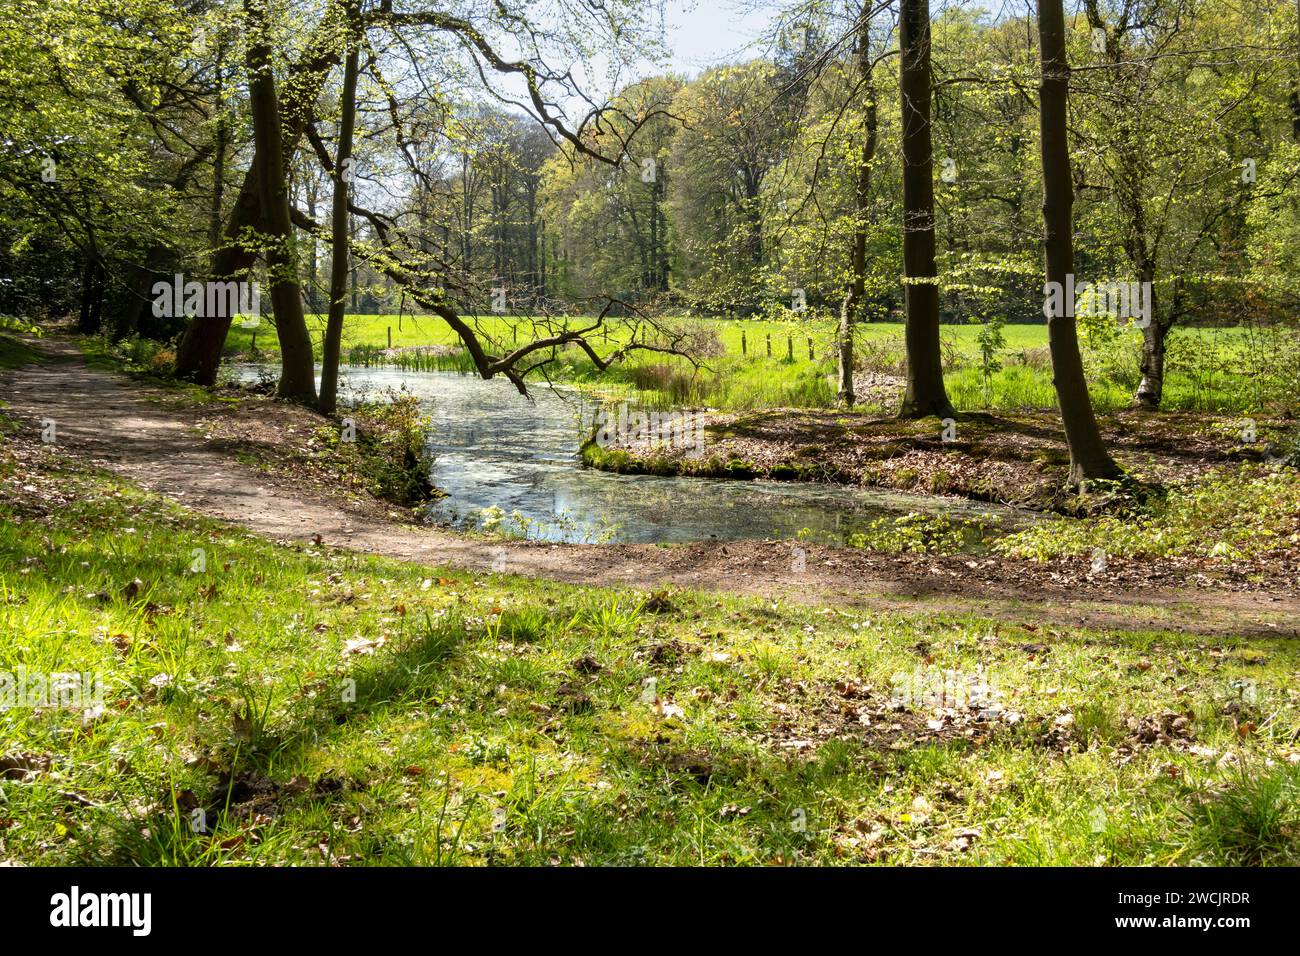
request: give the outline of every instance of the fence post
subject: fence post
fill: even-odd
[[[789,361],[793,361],[793,337],[791,333],[787,337],[787,358]]]
[[[813,340],[809,336],[807,340],[808,348],[809,360],[811,361],[815,360],[815,353]]]
[[[392,330],[390,325],[387,329],[387,333],[388,349],[392,350]]]
[[[747,343],[746,332],[742,329],[741,345],[742,351],[742,357],[747,356]]]
[[[766,353],[768,358],[772,358],[771,334],[770,332],[766,334]]]

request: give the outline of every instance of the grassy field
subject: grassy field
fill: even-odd
[[[69,465],[38,444],[3,440],[0,455],[0,673],[94,673],[104,684],[103,709],[16,706],[0,713],[0,859],[29,863],[246,864],[692,864],[751,863],[1090,864],[1299,863],[1297,643],[1013,625],[946,613],[911,615],[801,606],[691,593],[647,594],[422,568],[315,547],[285,548],[205,520],[115,480]]]
[[[715,353],[705,358],[708,368],[695,373],[684,360],[644,353],[602,376],[577,348],[559,354],[550,374],[558,380],[620,386],[650,405],[702,405],[731,411],[776,407],[828,407],[835,404],[833,326],[826,322],[794,323],[696,319],[689,324],[713,340]],[[1238,328],[1199,329],[1177,328],[1171,333],[1165,409],[1264,414],[1300,386],[1300,367],[1293,345],[1281,330],[1261,332]],[[1048,408],[1055,406],[1045,325],[1015,325],[1003,327],[1004,346],[991,356],[995,364],[987,378],[978,339],[982,325],[947,325],[943,335],[948,391],[958,410]],[[1094,403],[1101,411],[1127,407],[1137,387],[1139,332],[1132,330],[1083,339]],[[351,316],[345,330],[345,358],[388,347],[390,330],[393,348],[460,345],[453,332],[437,317]],[[903,326],[897,322],[861,325],[856,334],[858,370],[899,377],[904,371]],[[488,316],[477,320],[482,332],[505,347],[530,340],[527,318]],[[458,356],[409,360],[417,367],[468,370],[468,362]],[[254,343],[251,330],[232,328],[228,347],[246,353]],[[274,329],[265,321],[257,331],[257,349],[275,351]],[[324,318],[310,317],[318,354]],[[627,330],[611,331],[610,347],[626,339]]]

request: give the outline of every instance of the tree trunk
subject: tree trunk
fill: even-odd
[[[1158,307],[1157,294],[1153,280],[1154,269],[1139,273],[1140,282],[1150,283],[1151,322],[1143,331],[1143,338],[1140,369],[1142,378],[1133,400],[1134,407],[1150,410],[1158,409],[1163,399],[1163,392],[1167,333],[1173,324],[1174,314],[1163,315]]]
[[[224,109],[224,43],[219,40],[216,52],[215,73],[214,108],[217,115],[214,137],[213,180],[213,190],[210,211],[209,240],[214,252],[222,237],[225,167],[228,137]]]
[[[96,334],[99,330],[99,313],[94,304],[96,281],[97,261],[93,254],[88,253],[84,263],[82,275],[78,331],[83,334]]]
[[[1038,0],[1038,20],[1042,61],[1040,123],[1044,188],[1045,262],[1047,283],[1058,283],[1057,288],[1066,289],[1067,276],[1073,274],[1073,187],[1067,137],[1069,70],[1065,46],[1065,30],[1062,0]],[[1060,308],[1048,310],[1049,348],[1053,365],[1054,381],[1070,456],[1069,486],[1083,489],[1089,480],[1118,478],[1122,472],[1107,452],[1098,429],[1085,378],[1072,305],[1059,296]]]
[[[267,0],[245,0],[244,6],[248,22],[249,107],[252,115],[256,145],[259,205],[270,243],[266,258],[281,355],[281,376],[277,391],[279,397],[312,404],[316,403],[316,394],[312,346],[305,319],[294,251],[287,177],[285,167],[279,108],[271,62]]]
[[[308,46],[312,53],[295,67],[284,103],[284,136],[282,150],[294,151],[305,130],[307,121],[329,72],[337,62],[340,53],[334,40],[338,5],[333,3]],[[245,280],[256,259],[256,253],[240,241],[247,230],[262,232],[267,228],[261,214],[258,173],[259,160],[257,148],[224,230],[224,245],[214,251],[208,275],[214,281]],[[178,378],[192,380],[202,385],[214,385],[226,339],[233,316],[195,318],[188,324],[178,349],[176,372]]]
[[[357,258],[351,254],[351,244],[349,244],[348,255],[351,290],[350,299],[353,313],[359,312],[359,267]],[[357,222],[353,220],[349,228],[350,241],[355,242],[357,237]]]
[[[900,75],[904,209],[903,234],[906,315],[907,387],[900,413],[902,418],[949,417],[956,415],[944,387],[940,346],[937,272],[935,262],[935,230],[931,125],[931,80],[929,0],[900,0]]]
[[[867,222],[870,199],[871,175],[878,136],[878,115],[870,37],[871,14],[865,5],[860,12],[861,20],[858,39],[858,62],[860,79],[865,97],[864,141],[855,188],[855,224],[851,266],[852,278],[848,297],[841,315],[839,334],[839,400],[846,407],[852,408],[856,400],[853,382],[853,371],[855,362],[853,332],[854,325],[862,320],[862,312],[865,298]]]
[[[853,338],[852,302],[851,297],[845,299],[841,311],[837,338],[838,354],[837,368],[838,372],[838,399],[845,408],[852,408],[856,401],[854,382],[854,366],[855,362]]]
[[[307,266],[306,299],[308,311],[317,315],[320,311],[318,288],[320,269],[316,236],[311,233],[307,238],[310,243]],[[317,203],[321,187],[313,174],[306,183],[305,200],[307,214],[312,221],[316,221],[318,208]]]
[[[1295,141],[1300,142],[1300,71],[1293,75],[1289,102],[1292,119],[1292,134]],[[1300,0],[1296,0],[1297,18],[1297,27],[1300,32]]]
[[[113,340],[117,341],[138,334],[143,330],[147,337],[153,337],[162,332],[152,315],[153,301],[151,291],[157,276],[168,260],[170,251],[167,247],[160,244],[152,244],[149,249],[142,264],[137,266],[133,290],[133,297],[124,310],[121,318],[113,330]],[[172,330],[166,329],[167,335],[172,335]]]
[[[359,54],[359,41],[355,36],[350,39],[341,94],[341,120],[335,168],[332,221],[332,252],[329,309],[323,349],[323,363],[319,407],[326,414],[332,414],[337,406],[337,384],[341,347],[341,337],[345,314],[349,259],[349,221],[348,200],[351,176],[349,168],[352,152],[356,107],[356,94]]]

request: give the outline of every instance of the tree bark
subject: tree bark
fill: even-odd
[[[359,58],[359,42],[355,36],[350,39],[341,94],[341,120],[335,168],[332,216],[332,251],[329,308],[323,350],[323,362],[319,406],[323,413],[332,414],[337,408],[337,385],[349,269],[349,220],[348,203],[351,175],[349,168],[352,153],[356,108],[356,93]]]
[[[113,329],[113,340],[117,341],[138,334],[143,329],[149,337],[161,331],[152,316],[153,302],[151,292],[157,276],[168,260],[170,251],[167,247],[160,244],[152,244],[143,261],[136,269],[132,299],[127,303],[120,320]]]
[[[904,209],[903,214],[903,239],[906,317],[907,387],[899,416],[904,418],[951,417],[956,415],[944,387],[940,346],[937,271],[935,261],[935,231],[931,121],[931,79],[929,0],[900,0],[900,64]]]
[[[282,149],[291,155],[305,131],[307,121],[328,73],[338,61],[340,53],[334,40],[336,4],[326,15],[308,47],[312,52],[294,70],[283,105],[284,136]],[[210,278],[215,281],[244,280],[257,259],[256,251],[243,243],[245,231],[264,232],[267,226],[261,214],[258,174],[259,160],[256,146],[253,161],[247,172],[223,233],[224,242],[213,254],[209,269]],[[226,339],[233,316],[219,315],[193,319],[187,327],[178,349],[176,376],[205,385],[214,385]]]
[[[856,402],[854,382],[854,371],[855,359],[853,335],[854,331],[854,323],[852,317],[852,301],[851,296],[844,301],[841,311],[837,340],[838,400],[845,408],[852,408]]]
[[[858,47],[859,76],[865,99],[864,141],[855,188],[855,224],[851,263],[852,279],[848,297],[842,312],[839,332],[838,395],[840,403],[850,408],[855,404],[853,373],[855,361],[853,333],[855,324],[861,321],[865,296],[867,231],[872,169],[878,138],[878,108],[873,74],[874,66],[870,44],[870,14],[866,5],[860,11]]]
[[[266,257],[281,355],[281,374],[276,396],[315,405],[316,399],[313,350],[305,318],[294,250],[290,206],[278,101],[272,67],[269,41],[268,0],[245,0],[249,37],[247,57],[249,73],[249,103],[256,145],[259,206],[270,242]]]
[[[1040,120],[1044,194],[1043,207],[1046,281],[1065,289],[1067,276],[1073,273],[1073,187],[1067,137],[1069,69],[1065,45],[1065,27],[1062,0],[1038,0],[1038,20],[1042,66],[1040,93]],[[1123,473],[1106,450],[1097,425],[1086,382],[1073,310],[1065,301],[1048,316],[1049,345],[1056,389],[1070,456],[1069,486],[1083,490],[1089,480],[1117,478]]]
[[[220,242],[222,234],[225,179],[225,167],[228,135],[224,110],[224,43],[219,40],[216,52],[215,73],[214,108],[216,114],[214,154],[213,161],[213,190],[210,211],[209,240],[214,250]]]
[[[1151,322],[1144,330],[1140,366],[1141,380],[1133,401],[1135,407],[1150,410],[1158,409],[1162,402],[1165,371],[1165,361],[1167,333],[1173,324],[1174,314],[1161,314],[1154,282],[1154,268],[1139,271],[1139,282],[1150,284]]]
[[[101,306],[103,291],[103,285],[100,279],[103,269],[96,254],[87,253],[83,269],[78,329],[81,334],[97,334],[101,327]]]
[[[1292,135],[1295,142],[1300,142],[1300,70],[1292,78],[1289,103],[1292,120]],[[1300,35],[1300,0],[1296,0],[1298,37]]]

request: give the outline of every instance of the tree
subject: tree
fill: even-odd
[[[337,386],[349,269],[349,236],[350,232],[349,193],[352,178],[352,157],[359,64],[360,36],[349,37],[340,102],[340,128],[335,161],[331,227],[332,249],[328,316],[322,352],[322,371],[319,408],[323,413],[332,414],[337,406]],[[355,7],[351,14],[354,21],[357,13]]]
[[[864,103],[864,140],[858,165],[854,193],[855,220],[851,261],[851,284],[843,306],[838,334],[838,398],[847,408],[855,404],[854,371],[855,360],[853,344],[854,325],[862,319],[861,314],[866,296],[868,221],[871,199],[872,173],[878,137],[878,110],[874,69],[876,60],[871,41],[871,27],[873,11],[864,5],[860,12],[857,42],[857,57],[862,99]]]
[[[316,393],[313,348],[306,324],[290,210],[289,188],[280,125],[280,110],[271,60],[269,0],[245,0],[248,35],[247,64],[249,75],[249,105],[252,116],[256,147],[256,177],[261,220],[265,223],[266,258],[281,356],[281,376],[276,390],[279,397],[315,405]]]
[[[907,384],[900,414],[902,418],[951,417],[956,415],[944,387],[939,331],[939,303],[935,248],[933,157],[931,130],[931,37],[928,0],[900,0],[900,86],[902,125],[903,202],[903,242],[906,320]]]
[[[1062,0],[1038,0],[1038,20],[1041,59],[1040,118],[1044,198],[1043,202],[1045,265],[1046,282],[1064,290],[1073,271],[1073,188],[1068,142],[1068,96],[1070,72],[1065,45],[1065,30]],[[1088,481],[1117,478],[1122,472],[1105,449],[1092,408],[1079,347],[1073,309],[1063,307],[1048,311],[1049,342],[1055,385],[1070,455],[1069,485],[1084,489]]]
[[[669,163],[672,170],[668,204],[682,255],[676,276],[690,298],[715,308],[738,304],[753,305],[763,294],[763,270],[770,248],[765,242],[765,223],[770,219],[770,197],[764,192],[770,176],[787,156],[798,114],[781,95],[784,80],[776,65],[760,59],[745,63],[713,69],[685,88],[674,102],[671,111],[685,123],[673,145]]]
[[[277,136],[264,135],[268,145],[276,144],[285,163],[295,154],[329,74],[341,54],[337,38],[343,13],[340,3],[330,0],[320,21],[310,33],[302,57],[288,69],[284,97],[276,96],[278,107]],[[265,218],[262,201],[262,177],[267,165],[259,142],[233,206],[227,217],[221,245],[213,253],[208,273],[212,281],[246,280],[259,255],[255,245],[246,241],[248,232],[270,236],[274,231]],[[205,385],[214,385],[233,315],[223,312],[190,322],[177,348],[176,376]],[[272,53],[269,36],[263,37],[268,72]],[[274,181],[284,175],[268,170],[274,202]],[[274,77],[268,73],[266,80],[274,93]],[[304,391],[299,381],[291,391]],[[269,120],[263,108],[263,121]]]
[[[1134,279],[1150,288],[1150,314],[1144,318],[1139,355],[1140,380],[1133,396],[1134,407],[1150,410],[1160,407],[1164,397],[1169,332],[1187,318],[1191,304],[1187,288],[1203,265],[1205,272],[1220,272],[1223,262],[1216,254],[1197,262],[1220,228],[1234,220],[1250,194],[1241,181],[1242,145],[1259,140],[1259,95],[1269,72],[1282,72],[1275,59],[1261,58],[1254,19],[1207,0],[1145,0],[1141,3],[1084,0],[1083,7],[1099,61],[1080,90],[1086,105],[1080,116],[1083,182],[1110,200],[1113,231],[1119,236],[1122,258]],[[1226,75],[1220,63],[1239,60]],[[1259,160],[1257,144],[1245,154]]]
[[[550,158],[543,172],[543,210],[559,250],[555,293],[580,298],[592,296],[602,289],[629,290],[642,300],[668,291],[672,248],[667,203],[671,153],[681,125],[667,112],[663,112],[640,129],[632,154],[626,157],[617,171],[587,157],[574,157],[558,151]],[[684,83],[679,78],[668,76],[646,79],[622,91],[614,101],[627,118],[613,117],[610,123],[629,127],[640,116],[667,110]]]

